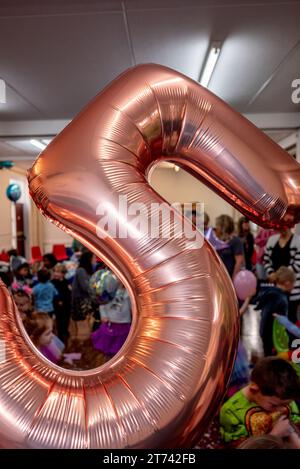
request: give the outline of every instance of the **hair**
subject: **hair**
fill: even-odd
[[[47,329],[50,323],[53,324],[51,317],[47,313],[43,312],[36,312],[36,311],[32,313],[31,317],[24,321],[24,325],[27,332],[34,345],[39,345],[39,339],[41,336]]]
[[[52,268],[57,264],[57,260],[54,254],[50,253],[48,253],[44,255],[43,258],[44,262],[46,260],[48,260],[50,264],[50,268]]]
[[[296,279],[296,277],[294,271],[289,268],[285,266],[281,266],[275,273],[274,278],[274,280],[276,284],[283,284],[286,282],[288,282],[295,283]]]
[[[228,215],[220,215],[220,216],[216,218],[216,227],[219,227],[221,231],[221,235],[220,239],[224,239],[222,240],[228,239],[228,236],[232,234],[234,231],[234,223],[232,218]]]
[[[22,289],[20,289],[18,290],[13,292],[13,297],[26,298],[30,300],[31,302],[31,297],[29,293]]]
[[[57,271],[62,273],[65,274],[67,273],[67,269],[65,265],[61,263],[57,263],[54,268],[54,271]]]
[[[284,449],[286,448],[281,438],[271,435],[263,435],[259,436],[256,436],[248,438],[240,444],[237,448],[238,449]]]
[[[18,256],[18,252],[17,249],[13,248],[8,251],[7,252],[7,253],[9,257],[12,256],[16,257]]]
[[[238,236],[241,237],[245,236],[245,233],[243,229],[243,223],[249,223],[249,218],[242,216],[244,217],[240,217],[238,221]]]
[[[204,212],[204,225],[208,225],[210,221],[210,218],[208,214],[206,213],[208,212]]]
[[[45,268],[43,268],[39,270],[37,275],[38,277],[38,281],[41,283],[45,283],[50,280],[50,273],[48,269],[44,267]]]
[[[257,385],[261,393],[266,396],[275,396],[281,399],[298,399],[300,396],[300,380],[294,368],[290,363],[283,359],[275,357],[266,357],[259,360],[256,364],[251,375],[251,381]]]
[[[81,267],[85,269],[87,273],[91,275],[95,272],[93,270],[92,261],[93,253],[89,251],[85,252],[83,252],[79,260],[79,267]]]
[[[25,262],[21,264],[16,268],[15,272],[16,270],[16,273],[19,273],[21,269],[25,268],[30,269],[30,267],[28,263],[26,262]]]

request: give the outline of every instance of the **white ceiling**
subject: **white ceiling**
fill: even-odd
[[[0,124],[16,121],[70,119],[100,90],[121,72],[135,64],[149,62],[164,64],[198,80],[210,42],[214,40],[221,40],[224,44],[209,88],[241,113],[300,113],[300,104],[294,104],[291,99],[291,84],[293,79],[300,78],[300,1],[244,0],[150,0],[0,0],[0,76],[7,83],[7,104],[0,104]],[[27,155],[33,156],[36,152],[27,141],[4,138],[0,143],[0,156]]]

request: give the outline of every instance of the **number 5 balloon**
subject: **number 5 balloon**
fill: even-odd
[[[286,153],[245,119],[208,91],[181,74],[158,65],[142,65],[124,73],[93,100],[51,143],[35,162],[28,175],[31,196],[44,215],[104,259],[120,277],[130,293],[133,307],[133,323],[129,337],[120,352],[101,368],[82,372],[64,370],[49,362],[31,345],[17,316],[15,307],[2,285],[1,292],[0,336],[2,347],[0,363],[0,439],[4,447],[62,448],[126,448],[188,447],[194,445],[221,403],[234,361],[239,329],[239,320],[235,294],[229,276],[208,242],[197,248],[186,239],[184,230],[177,236],[152,236],[147,230],[139,228],[130,212],[133,205],[139,203],[148,218],[153,204],[162,202],[162,198],[151,188],[147,180],[148,171],[157,161],[168,160],[180,165],[257,223],[277,227],[294,224],[299,218],[299,201],[300,173],[298,164]],[[105,232],[99,220],[106,212],[116,222],[117,234]],[[168,207],[173,227],[181,223],[182,216]],[[126,198],[128,214],[119,210],[120,197]],[[166,229],[165,222],[160,221],[161,234]]]

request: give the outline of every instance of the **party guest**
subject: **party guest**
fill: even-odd
[[[249,219],[245,217],[241,217],[238,221],[238,236],[242,242],[243,244],[245,259],[245,263],[246,269],[252,271],[253,266],[252,263],[252,258],[254,251],[254,238],[250,228],[250,224]]]
[[[274,319],[273,314],[276,313],[284,316],[288,316],[288,295],[293,289],[295,281],[295,275],[293,271],[287,267],[281,266],[273,276],[274,281],[276,286],[272,286],[262,291],[257,299],[256,309],[261,310],[260,336],[262,337],[264,352],[265,356],[272,355],[274,346],[273,343],[273,325]]]
[[[263,262],[263,259],[266,245],[269,238],[276,233],[273,229],[265,229],[260,227],[257,235],[254,240],[254,241],[256,248],[256,273],[259,280],[263,281],[267,279],[267,276]]]
[[[289,308],[288,317],[294,324],[297,320],[297,313],[298,305],[300,305],[300,236],[292,233],[290,228],[280,230],[280,234],[274,235],[269,238],[266,247],[264,257],[264,265],[270,282],[274,282],[274,273],[282,266],[288,267],[293,270],[296,276],[294,287],[290,294],[289,301]]]
[[[51,281],[58,293],[58,296],[54,302],[54,310],[56,319],[57,335],[65,344],[69,336],[69,325],[71,310],[71,289],[68,282],[65,277],[67,270],[65,266],[61,263],[57,263],[53,269],[53,277]]]
[[[26,291],[22,290],[13,293],[13,298],[21,317],[22,321],[26,320],[26,319],[30,318],[33,311],[33,307],[31,295],[29,295]]]
[[[120,283],[119,287],[116,292],[114,298],[106,304],[100,306],[101,322],[100,328],[93,333],[91,338],[95,349],[100,351],[105,355],[107,360],[116,354],[120,350],[126,339],[130,330],[131,322],[131,302],[127,291],[124,286]]]
[[[64,346],[59,340],[53,333],[53,319],[46,313],[37,311],[32,313],[31,317],[27,319],[24,323],[25,328],[29,336],[33,343],[37,348],[46,358],[56,364],[62,357],[62,353]]]
[[[88,318],[93,315],[94,310],[92,302],[90,295],[89,286],[89,282],[94,270],[96,263],[96,256],[92,252],[86,251],[88,252],[83,252],[79,260],[79,265],[77,269],[73,280],[72,287],[72,318],[75,324],[76,330],[76,336],[78,331],[77,324],[78,326],[78,321],[82,321]]]
[[[245,263],[244,252],[243,245],[241,241],[238,237],[234,235],[234,223],[232,217],[225,215],[220,215],[216,220],[216,226],[214,232],[215,237],[224,245],[219,247],[216,242],[214,247],[221,258],[229,274],[233,279],[240,270],[244,267]]]
[[[294,400],[300,398],[300,382],[296,372],[291,364],[285,360],[275,357],[269,357],[259,360],[256,364],[251,375],[250,383],[230,398],[222,407],[220,413],[220,428],[222,437],[226,443],[236,446],[250,436],[258,436],[267,434],[282,438],[290,438],[294,430],[293,424],[300,424],[300,417],[298,407]]]
[[[54,309],[54,299],[58,296],[58,292],[54,286],[50,281],[50,272],[45,268],[43,268],[38,271],[38,283],[34,286],[33,291],[34,299],[35,303],[35,307],[38,311],[45,312],[52,316]]]

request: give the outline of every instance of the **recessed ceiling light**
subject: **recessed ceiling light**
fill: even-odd
[[[53,140],[51,138],[46,138],[48,139],[42,139],[42,141],[46,146]]]
[[[221,42],[219,41],[214,41],[212,43],[203,68],[200,79],[200,84],[205,87],[208,87],[210,81],[215,67],[221,51]]]
[[[47,145],[46,145],[40,141],[36,139],[31,139],[30,142],[33,146],[41,150],[44,150],[45,149]]]

